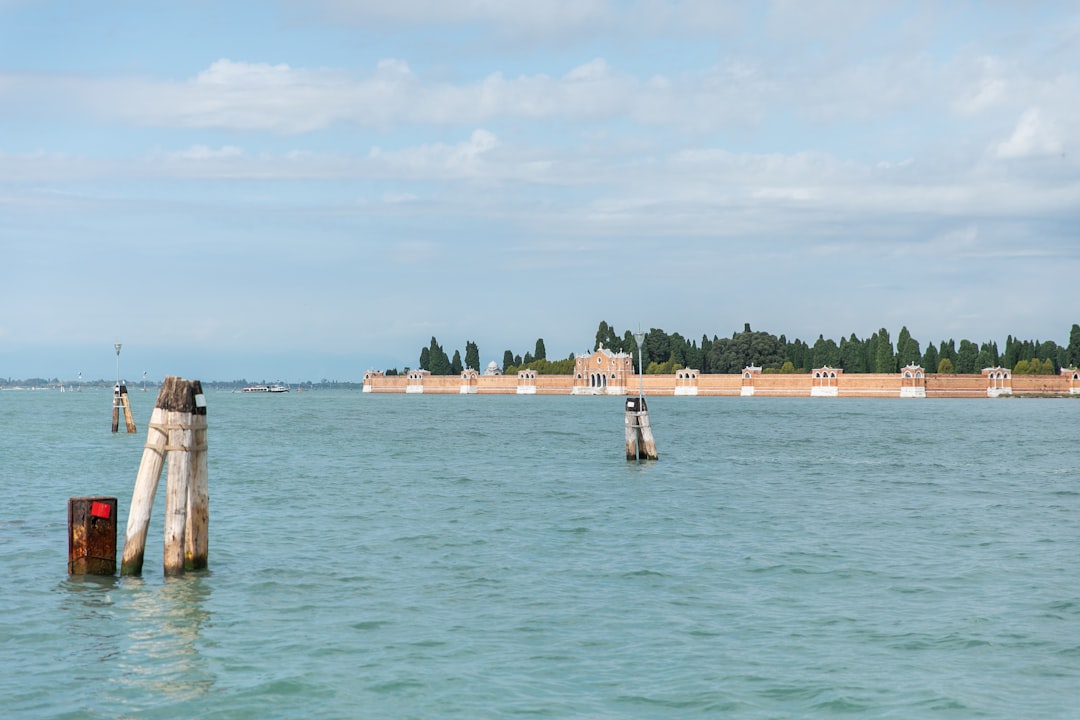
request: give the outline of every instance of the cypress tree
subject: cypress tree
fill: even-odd
[[[927,373],[933,373],[937,371],[938,362],[939,358],[937,350],[933,343],[930,343],[927,347],[922,359],[922,366]]]
[[[875,373],[894,373],[897,371],[896,364],[896,360],[888,332],[885,328],[881,328],[878,333],[878,341],[876,350],[875,365]]]
[[[1066,361],[1069,367],[1076,368],[1080,368],[1080,324],[1073,324],[1070,332],[1067,350]]]
[[[465,348],[465,366],[480,371],[480,358],[477,343],[467,340]]]

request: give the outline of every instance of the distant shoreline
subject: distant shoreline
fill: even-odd
[[[423,370],[415,370],[402,375],[386,375],[378,371],[368,371],[364,376],[363,393],[450,394],[583,395],[632,396],[642,392],[650,396],[823,397],[958,398],[1017,397],[1080,397],[1080,370],[1064,369],[1057,375],[1015,375],[1011,370],[999,367],[987,368],[977,374],[950,374],[926,373],[919,365],[911,364],[894,373],[849,373],[827,366],[800,373],[764,373],[760,367],[748,366],[739,374],[703,374],[687,367],[664,375],[638,375],[630,355],[602,349],[578,358],[572,375],[540,375],[530,370],[521,370],[515,375],[501,375],[494,371],[483,374],[468,368],[457,375],[435,375]]]

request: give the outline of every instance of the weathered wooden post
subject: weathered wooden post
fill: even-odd
[[[206,454],[206,405],[200,381],[167,376],[162,383],[149,426],[147,441],[137,477],[129,516],[121,570],[121,575],[141,575],[146,535],[153,501],[167,453],[168,464],[165,518],[164,571],[166,575],[177,575],[186,571],[207,567],[208,547],[208,484]]]
[[[643,342],[645,338],[645,333],[639,330],[633,334],[638,347],[639,363],[638,373],[639,377],[639,394],[637,398],[628,398],[626,403],[625,422],[626,452],[627,460],[658,460],[657,452],[648,416],[647,407],[643,392]]]
[[[120,411],[123,407],[126,429],[128,433],[135,433],[136,429],[130,405],[126,384],[118,383],[114,388],[114,393],[112,413],[112,432],[118,432]]]
[[[69,498],[68,505],[69,552],[68,573],[74,575],[114,575],[116,571],[116,519],[117,499],[113,497],[91,497]]]
[[[121,407],[123,408],[125,417],[126,427],[128,433],[135,433],[136,429],[132,415],[126,385],[120,381],[119,364],[119,357],[122,347],[122,343],[114,343],[114,347],[116,354],[116,382],[114,387],[114,391],[112,415],[112,432],[117,432],[119,424],[119,415]]]
[[[627,398],[625,418],[626,456],[627,460],[657,460],[658,456],[648,416],[647,406],[643,396]]]

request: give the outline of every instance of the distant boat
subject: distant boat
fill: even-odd
[[[242,393],[285,393],[289,392],[289,386],[278,384],[272,385],[255,385],[247,386],[242,389]]]

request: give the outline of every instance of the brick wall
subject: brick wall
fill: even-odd
[[[844,374],[834,380],[839,397],[899,397],[904,380],[899,374]],[[927,374],[925,380],[925,392],[927,398],[987,398],[988,380],[982,374]],[[754,397],[809,397],[815,381],[809,374],[783,374],[761,373],[753,376]],[[1015,376],[1011,377],[1012,395],[1069,395],[1070,379],[1064,376]],[[740,396],[743,380],[740,374],[698,375],[697,386],[699,396]],[[516,394],[519,383],[517,376],[494,376],[480,375],[475,382],[478,394]],[[537,395],[570,395],[574,386],[572,376],[539,375],[529,383],[535,386]],[[375,376],[364,380],[364,392],[379,393],[405,393],[409,381],[405,375],[393,376]],[[424,394],[459,394],[464,381],[457,375],[447,376],[426,376],[423,381]],[[673,375],[647,375],[642,379],[646,396],[671,396],[675,394],[676,379]],[[635,375],[627,379],[626,394],[632,397],[638,393],[639,377]]]

